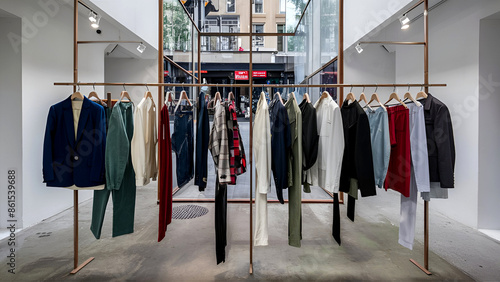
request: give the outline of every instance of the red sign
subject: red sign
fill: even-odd
[[[208,73],[208,71],[206,70],[201,70],[201,73],[204,74]],[[191,73],[194,72],[190,70],[187,72]],[[198,73],[197,69],[196,71],[195,69],[195,74]]]
[[[263,78],[267,77],[267,71],[253,71],[252,73],[252,77]]]
[[[248,80],[249,78],[248,71],[235,71],[234,74],[235,80]],[[267,77],[267,71],[252,71],[252,77],[255,78],[263,78]]]
[[[236,71],[235,70],[234,75],[235,80],[248,80],[249,78],[248,71]]]
[[[169,75],[169,71],[165,70],[164,73],[165,76]]]

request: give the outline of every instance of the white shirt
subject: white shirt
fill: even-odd
[[[329,95],[328,97],[317,101],[314,106],[316,108],[318,133],[320,137],[318,145],[318,157],[316,163],[306,172],[307,178],[311,185],[321,187],[333,193],[338,193],[339,189],[340,176],[344,149],[344,137],[343,126],[340,108]]]
[[[256,181],[256,191],[255,195],[256,207],[256,212],[254,234],[255,246],[264,246],[268,245],[268,226],[267,197],[267,193],[270,192],[271,184],[271,132],[269,110],[265,95],[262,92],[257,107],[253,129],[253,149],[255,161]]]
[[[131,144],[131,149],[132,161],[136,177],[136,186],[142,186],[146,185],[151,181],[149,179],[156,180],[157,174],[157,156],[156,152],[157,138],[156,113],[156,108],[152,99],[148,97],[144,97],[135,109],[134,118],[134,132]]]

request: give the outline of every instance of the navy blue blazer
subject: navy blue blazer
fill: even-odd
[[[104,108],[85,97],[83,102],[78,125],[76,141],[75,135],[71,96],[63,101],[51,106],[48,116],[45,134],[43,150],[43,179],[47,186],[54,187],[68,187],[74,185],[78,187],[90,187],[105,184],[105,168],[106,120]]]

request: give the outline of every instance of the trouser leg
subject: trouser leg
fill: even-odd
[[[403,246],[411,250],[413,246],[415,232],[416,218],[417,200],[418,194],[414,171],[412,166],[411,171],[410,197],[406,197],[401,195],[400,220],[399,234],[399,238],[398,242]]]
[[[334,193],[334,205],[333,218],[332,235],[336,241],[339,245],[341,244],[340,231],[340,215],[339,202],[338,193]]]
[[[93,201],[92,216],[91,225],[90,229],[94,235],[96,239],[99,239],[101,234],[103,222],[104,220],[106,208],[109,198],[111,191],[106,189],[100,190],[95,190],[94,193]]]
[[[134,179],[126,179],[131,177],[135,178],[134,173],[125,173],[125,177],[123,181],[122,187],[118,190],[113,190],[113,237],[114,237],[126,234],[133,233],[134,229],[135,204],[136,196],[136,185]]]
[[[227,184],[220,184],[217,179],[216,184],[215,211],[215,220],[216,242],[216,252],[217,264],[225,261],[226,234],[227,197]]]

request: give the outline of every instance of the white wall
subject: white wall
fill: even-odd
[[[126,0],[88,0],[96,5],[102,10],[135,34],[144,39],[144,41],[150,44],[154,49],[158,49],[158,1],[148,1]]]
[[[22,136],[20,128],[22,124],[22,95],[21,67],[22,61],[21,52],[15,52],[10,43],[7,36],[10,32],[20,33],[21,29],[21,19],[16,17],[0,17],[0,102],[0,130],[2,137],[0,140],[0,154],[2,162],[0,162],[0,175],[2,183],[0,191],[0,228],[4,228],[8,226],[7,219],[22,219]],[[7,179],[8,171],[13,169],[16,171],[15,195],[10,194],[9,196],[15,196],[17,207],[14,213],[16,218],[8,218]]]
[[[500,120],[500,112],[498,108],[500,104],[500,52],[498,52],[498,46],[500,46],[500,19],[495,20],[481,20],[480,26],[479,57],[479,128],[479,193],[478,200],[479,204],[478,217],[478,228],[485,229],[500,229],[500,220],[498,216],[500,213],[500,190],[498,186],[500,182],[500,176],[497,170],[500,166],[500,159],[497,148],[500,143],[500,131],[496,125]],[[495,83],[483,83],[483,81],[492,81]]]
[[[157,60],[125,58],[107,58],[105,61],[105,78],[107,82],[121,82],[125,81],[143,83],[156,83],[157,79]],[[136,105],[141,101],[147,88],[144,85],[139,87],[126,87],[127,91]],[[106,86],[106,92],[112,92],[112,99],[119,99],[120,95],[123,90],[123,86]],[[157,104],[157,99],[158,87],[149,87],[149,89],[152,94],[156,104]]]

